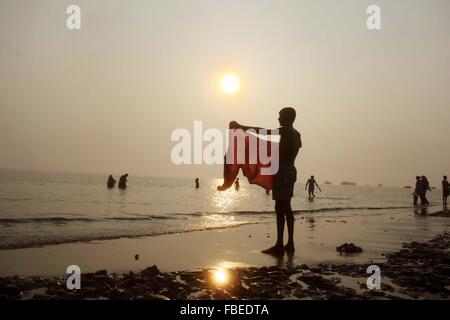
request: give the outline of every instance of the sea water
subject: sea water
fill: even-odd
[[[274,202],[261,187],[250,185],[242,177],[239,192],[232,188],[224,192],[216,191],[217,186],[222,184],[222,179],[212,179],[200,178],[200,188],[196,190],[194,179],[170,178],[161,178],[129,175],[128,180],[128,188],[124,190],[106,188],[107,175],[5,170],[0,170],[0,249],[22,248],[78,241],[89,241],[127,237],[153,236],[170,233],[178,233],[209,229],[234,227],[245,224],[274,222],[275,217],[274,212]],[[292,206],[297,218],[302,214],[336,217],[361,214],[373,214],[385,210],[392,212],[407,209],[413,211],[411,189],[388,187],[360,186],[322,185],[323,192],[316,191],[317,198],[312,202],[308,200],[303,181],[296,184]],[[429,209],[438,208],[440,201],[441,190],[434,190],[427,195],[432,205]]]

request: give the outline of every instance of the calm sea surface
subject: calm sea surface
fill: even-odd
[[[222,183],[220,179],[200,179],[200,189],[195,189],[194,179],[157,178],[137,176],[128,176],[128,190],[106,189],[106,176],[101,175],[0,170],[0,249],[21,248],[68,242],[147,236],[237,226],[250,223],[266,223],[274,220],[274,203],[261,187],[247,184],[244,178],[241,178],[241,188],[239,192],[233,189],[223,192],[216,191],[216,187]],[[305,193],[303,183],[298,182],[296,186],[296,194],[292,202],[297,215],[310,214],[333,217],[360,214],[373,214],[385,210],[392,212],[399,210],[412,209],[412,190],[400,188],[328,185],[322,185],[323,192],[316,192],[317,199],[313,202],[309,202]],[[431,209],[440,206],[441,190],[433,190],[428,196],[432,203]]]

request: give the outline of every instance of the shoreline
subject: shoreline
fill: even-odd
[[[251,221],[241,222],[239,221],[233,224],[217,226],[201,227],[194,228],[181,231],[175,230],[158,232],[156,231],[144,234],[134,235],[122,235],[100,236],[99,237],[91,236],[82,237],[77,239],[63,239],[37,242],[25,244],[13,244],[4,246],[0,246],[0,251],[7,250],[29,249],[36,248],[42,248],[50,246],[59,245],[104,241],[124,239],[138,239],[184,233],[233,228],[254,224],[259,224],[270,223],[268,219],[273,220],[275,217],[275,211],[235,211],[237,212],[214,213],[209,213],[212,215],[217,214],[222,215],[228,215],[232,216],[236,213],[240,218],[240,214],[249,214],[252,216],[262,214],[266,215],[264,219],[268,221],[261,222]],[[399,210],[405,210],[411,208],[410,206],[384,207],[378,207],[364,206],[362,207],[328,207],[316,209],[307,209],[293,210],[294,217],[298,217],[302,220],[305,215],[321,215],[329,213],[342,212],[348,213],[356,211],[383,212],[390,210],[394,211]],[[35,220],[39,221],[44,220],[48,220],[55,221],[60,220],[65,221],[66,217],[50,217],[46,218],[20,218],[16,219],[10,218],[0,218],[1,223],[7,223],[11,220]],[[75,218],[75,220],[86,220],[91,221],[91,218]],[[203,214],[192,214],[200,217]],[[146,215],[151,219],[153,215]],[[415,210],[422,208],[416,206]],[[113,218],[102,218],[105,219],[115,219]],[[341,218],[339,216],[332,218]],[[61,226],[55,223],[55,226]],[[102,217],[97,220],[101,221]],[[208,216],[207,212],[204,216]],[[427,206],[426,210],[430,209]],[[267,215],[272,215],[269,218]],[[140,218],[144,220],[147,218]]]

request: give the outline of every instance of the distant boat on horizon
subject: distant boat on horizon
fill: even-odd
[[[405,189],[411,189],[411,186],[404,186]]]
[[[325,181],[324,184],[326,185],[330,185],[333,183],[329,181]]]
[[[343,181],[342,183],[341,181],[341,185],[354,185],[352,186],[358,185],[354,182]]]
[[[383,187],[383,184],[378,184],[378,187]]]

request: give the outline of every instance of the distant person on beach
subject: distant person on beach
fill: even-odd
[[[237,178],[235,182],[235,190],[238,191],[239,191],[240,187],[240,185],[239,178]]]
[[[297,179],[297,172],[294,163],[299,150],[302,146],[301,137],[300,133],[294,129],[293,124],[296,117],[296,111],[292,108],[283,108],[279,113],[279,122],[281,127],[278,129],[280,134],[279,151],[279,169],[273,178],[272,197],[275,202],[275,206],[277,226],[277,237],[276,244],[272,247],[263,251],[261,253],[280,255],[285,251],[292,254],[295,250],[294,245],[294,218],[291,206],[291,198],[293,197],[294,185]],[[261,128],[257,127],[243,126],[232,120],[230,124],[230,129],[240,129],[247,130],[252,129],[260,132]],[[284,231],[284,226],[286,220],[288,235],[288,243],[283,247]],[[263,128],[270,136],[271,130]]]
[[[315,186],[317,186],[320,192],[322,191],[321,189],[315,180],[314,176],[312,175],[308,181],[307,180],[305,187],[305,191],[308,187],[308,190],[309,198],[315,198],[314,190],[315,192]]]
[[[195,181],[195,188],[198,189],[199,189],[200,185],[199,184],[199,178],[196,178]]]
[[[421,179],[423,190],[423,200],[424,204],[429,205],[429,202],[426,197],[426,193],[427,191],[431,191],[430,185],[428,180],[426,176],[422,176]]]
[[[443,198],[443,204],[445,211],[447,208],[447,199],[450,194],[450,185],[447,179],[447,176],[443,176],[442,184]]]
[[[127,179],[128,175],[127,173],[123,175],[122,175],[119,180],[118,188],[122,189],[126,189],[127,187]]]
[[[111,189],[115,187],[116,181],[111,174],[108,178],[107,183],[107,188]]]
[[[414,193],[413,192],[414,197],[413,199],[414,205],[417,205],[417,203],[420,196],[421,204],[424,204],[423,195],[423,184],[420,176],[416,176],[416,181]]]

